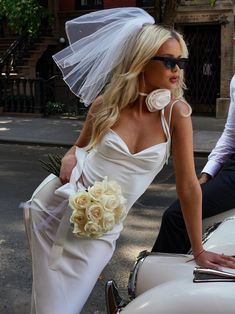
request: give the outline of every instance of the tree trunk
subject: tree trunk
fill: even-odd
[[[163,19],[162,8],[162,0],[156,0],[154,1],[155,13],[155,17],[154,15],[157,24],[161,24]]]
[[[174,26],[174,22],[176,15],[176,10],[181,1],[179,0],[168,0],[164,2],[166,3],[165,4],[164,11],[162,24],[165,26],[172,28]]]

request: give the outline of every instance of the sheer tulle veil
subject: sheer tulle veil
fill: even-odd
[[[103,10],[90,13],[66,22],[66,32],[69,42],[69,46],[64,49],[53,56],[55,61],[62,73],[64,80],[74,94],[76,94],[86,106],[90,105],[103,89],[107,82],[112,71],[118,64],[122,62],[127,52],[131,47],[132,43],[135,39],[143,25],[148,24],[155,24],[154,19],[145,10],[135,7],[119,8]]]

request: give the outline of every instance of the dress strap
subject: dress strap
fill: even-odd
[[[166,120],[164,112],[164,109],[162,109],[161,112],[161,120],[164,133],[166,135],[167,141],[167,146],[165,163],[168,164],[168,159],[170,155],[171,139],[170,131],[169,126]]]
[[[167,147],[166,160],[166,164],[168,161],[168,159],[170,155],[171,143],[171,131],[170,133],[171,121],[173,108],[176,102],[181,101],[185,103],[189,108],[189,116],[191,113],[191,107],[182,99],[178,99],[174,101],[173,101],[171,105],[170,104],[170,109],[169,114],[168,121],[166,120],[165,115],[164,109],[161,110],[161,120],[164,133],[166,135],[167,141]]]
[[[168,122],[165,117],[165,112],[163,108],[161,111],[161,118],[163,129],[164,132],[168,140],[170,137],[170,129],[172,114],[173,107],[177,102],[179,99],[175,100],[171,105],[168,119]]]
[[[161,111],[161,120],[164,133],[166,136],[167,140],[169,139],[170,135],[170,131],[169,126],[166,120],[164,110],[163,108]]]
[[[183,102],[184,103],[188,106],[189,110],[189,114],[185,115],[185,117],[190,116],[192,112],[192,110],[188,103],[185,101],[183,100],[185,99],[179,98],[181,99],[176,99],[171,105],[168,119],[168,123],[169,129],[171,125],[171,121],[173,108],[176,102],[177,103],[179,101]]]
[[[173,108],[175,104],[176,103],[177,103],[179,99],[175,100],[171,105],[169,114],[168,121],[169,129],[171,125],[171,121]]]

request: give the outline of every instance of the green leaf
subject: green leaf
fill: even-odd
[[[41,160],[39,160],[42,165],[43,169],[44,169],[50,173],[52,173],[58,177],[59,177],[62,156],[57,154],[48,154],[48,159],[47,161]]]
[[[47,9],[39,5],[37,0],[0,0],[0,18],[7,17],[8,23],[10,28],[18,34],[20,34],[26,25],[29,33],[35,36],[38,32],[40,28],[43,18],[48,18],[48,23],[52,24],[51,14]]]

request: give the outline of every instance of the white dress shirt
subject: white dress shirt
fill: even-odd
[[[228,115],[224,130],[215,147],[210,154],[208,158],[208,162],[203,169],[202,172],[206,173],[214,177],[224,164],[235,151],[235,74],[231,80],[230,87],[230,103]]]

